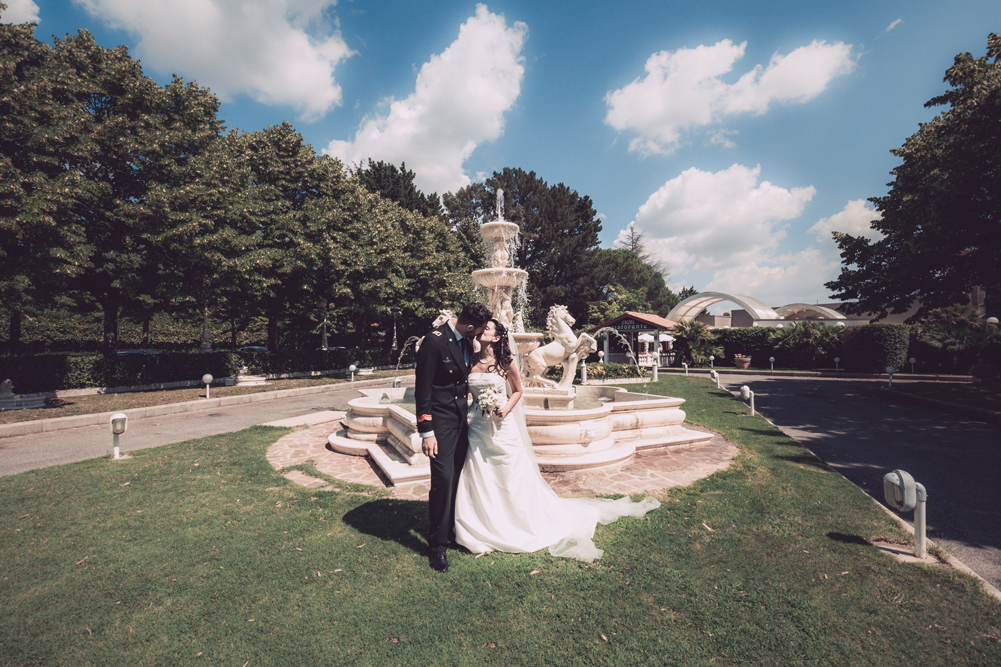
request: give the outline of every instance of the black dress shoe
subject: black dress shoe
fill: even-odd
[[[430,557],[430,564],[431,568],[439,572],[446,572],[448,569],[448,562],[445,550],[440,552],[432,553]]]

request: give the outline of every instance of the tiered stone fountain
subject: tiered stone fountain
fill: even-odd
[[[503,192],[498,190],[497,219],[481,225],[481,233],[488,250],[491,267],[472,272],[473,279],[487,290],[489,306],[496,316],[514,335],[518,363],[525,387],[525,420],[542,471],[561,471],[608,467],[629,460],[639,449],[689,446],[709,441],[711,435],[684,428],[685,413],[680,409],[683,399],[632,392],[613,386],[572,386],[578,361],[596,348],[595,340],[586,334],[574,335],[571,328],[573,320],[562,306],[552,306],[547,328],[554,341],[540,348],[541,333],[525,333],[522,315],[514,310],[517,290],[524,290],[528,273],[512,264],[520,226],[503,219]],[[340,453],[369,456],[394,484],[430,479],[429,461],[421,451],[421,442],[417,432],[413,388],[360,390],[366,397],[352,400],[341,430],[329,437],[329,447]],[[541,377],[549,365],[563,365],[565,375],[559,384]]]

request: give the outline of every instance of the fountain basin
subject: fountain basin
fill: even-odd
[[[487,268],[474,271],[471,274],[474,280],[479,284],[485,287],[505,287],[514,288],[528,275],[527,271],[521,269],[511,268]]]
[[[545,409],[525,406],[527,426],[541,471],[550,472],[603,468],[629,461],[637,450],[691,446],[708,441],[713,435],[687,429],[684,425],[683,399],[631,392],[618,386],[576,386],[578,402],[589,407],[573,409]],[[429,460],[422,452],[417,427],[412,387],[389,389],[362,389],[365,396],[349,401],[349,411],[342,423],[345,428],[328,437],[328,445],[332,450],[345,454],[368,456],[394,484],[427,480],[430,476]]]
[[[517,223],[499,220],[495,221],[487,222],[480,225],[480,232],[484,239],[491,242],[508,242],[516,238],[519,233],[520,225]]]

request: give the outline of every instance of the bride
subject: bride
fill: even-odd
[[[563,499],[556,495],[540,474],[528,434],[521,399],[523,392],[518,370],[514,364],[507,332],[501,323],[492,318],[479,337],[481,349],[469,375],[469,386],[477,402],[470,410],[468,455],[461,473],[455,504],[455,540],[475,554],[494,550],[513,553],[532,552],[547,547],[552,555],[590,562],[601,557],[603,551],[593,544],[596,523],[610,523],[623,516],[639,517],[659,506],[659,501],[649,497],[635,504],[627,497],[616,500],[584,498]],[[503,397],[511,390],[506,403],[486,414],[480,408],[480,395],[489,388],[498,389]]]

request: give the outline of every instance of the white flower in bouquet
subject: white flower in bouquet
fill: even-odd
[[[483,389],[479,394],[477,400],[481,413],[485,416],[492,415],[507,402],[507,398],[506,393],[496,387],[491,386]]]

